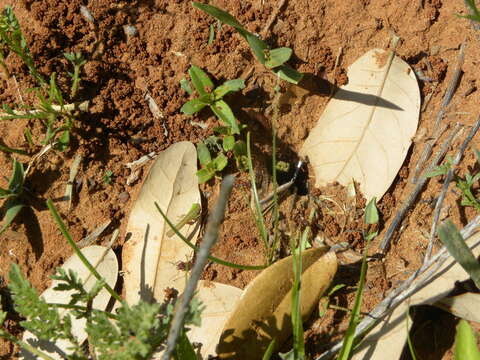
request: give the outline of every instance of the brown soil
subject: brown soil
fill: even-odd
[[[72,146],[66,153],[50,152],[36,163],[27,180],[29,208],[24,209],[11,228],[0,236],[0,277],[6,278],[11,263],[17,263],[39,292],[49,285],[49,276],[72,252],[46,209],[45,199],[54,199],[75,240],[81,239],[107,220],[112,221],[100,243],[118,226],[122,232],[114,248],[119,253],[122,247],[127,215],[147,169],[132,186],[126,185],[130,171],[124,165],[152,151],[157,152],[182,139],[197,142],[211,134],[217,120],[206,110],[191,118],[178,111],[188,97],[179,84],[192,63],[204,68],[217,81],[239,77],[253,65],[254,69],[243,92],[227,98],[240,122],[247,124],[252,135],[258,181],[268,185],[274,77],[257,65],[244,40],[228,26],[224,26],[212,45],[207,43],[211,18],[192,8],[189,1],[26,0],[20,1],[0,0],[0,6],[13,5],[39,70],[44,76],[56,71],[61,89],[68,93],[67,61],[62,57],[64,52],[81,51],[88,60],[83,72],[79,100],[91,100],[89,111],[78,117]],[[410,181],[424,142],[429,138],[443,96],[453,72],[460,44],[465,41],[467,46],[462,79],[444,122],[471,125],[475,119],[480,95],[476,87],[480,51],[478,39],[469,22],[454,15],[465,13],[463,2],[434,0],[419,1],[399,0],[325,1],[289,0],[266,35],[270,45],[293,47],[294,57],[289,64],[306,74],[300,86],[283,86],[278,127],[279,159],[293,163],[297,158],[297,151],[327,104],[332,85],[348,83],[345,69],[370,48],[387,48],[393,32],[402,38],[397,53],[417,71],[421,71],[429,81],[420,81],[423,99],[431,93],[431,100],[421,116],[419,129],[410,153],[394,183],[379,204],[382,215],[381,232],[385,229],[413,186]],[[340,255],[342,265],[335,281],[348,285],[332,297],[332,303],[346,307],[351,306],[358,277],[359,259],[364,248],[361,217],[364,203],[359,194],[354,202],[342,187],[335,184],[323,189],[310,189],[309,196],[291,194],[281,203],[282,235],[304,225],[313,206],[318,210],[313,224],[314,236],[332,243],[347,241],[353,250]],[[385,260],[370,262],[362,311],[370,310],[394,287],[420,265],[426,247],[434,201],[441,186],[441,179],[432,179],[405,220],[401,232]],[[248,264],[263,264],[263,248],[250,212],[248,180],[245,174],[239,174],[215,255],[233,262]],[[309,354],[315,356],[341,337],[349,321],[343,311],[329,309],[321,319],[316,313],[307,326],[306,335]],[[34,84],[21,60],[11,53],[6,59],[7,68],[14,77],[0,79],[0,102],[9,105],[31,103],[33,95],[26,90]],[[261,32],[278,3],[272,0],[240,1],[217,0],[214,4],[229,11],[252,32]],[[22,131],[27,126],[39,137],[42,129],[37,121],[0,122],[0,140],[9,146],[26,150],[33,155],[40,148],[28,148]],[[205,274],[208,279],[244,287],[257,273],[210,265]],[[449,216],[460,227],[475,216],[473,209],[460,206],[458,194],[452,191],[447,194],[444,216]],[[83,160],[76,181],[78,191],[71,210],[61,201],[75,154],[82,154]],[[460,174],[476,166],[472,149],[479,147],[479,140],[474,138],[462,163]],[[218,192],[219,183],[217,179],[200,188],[210,208]],[[429,351],[428,342],[417,342],[422,354],[436,354],[435,359],[451,359],[448,347]],[[12,155],[0,152],[0,167],[6,177],[10,174]],[[154,118],[145,99],[146,92],[152,96],[163,114]],[[5,359],[13,357],[14,347],[0,339],[0,356]],[[15,334],[21,333],[15,313],[11,311],[7,326]],[[79,9],[86,5],[95,20],[94,24],[87,22]],[[114,173],[112,184],[105,184],[102,178],[108,169]],[[126,36],[124,25],[136,26],[138,34]],[[431,326],[444,326],[430,315]],[[26,164],[30,156],[14,156]],[[206,129],[196,126],[194,122],[206,122]],[[2,305],[11,310],[8,296]],[[450,151],[458,149],[459,137]],[[0,186],[7,185],[2,177]]]

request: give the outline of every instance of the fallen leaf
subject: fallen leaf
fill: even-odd
[[[420,108],[420,93],[415,76],[409,65],[392,53],[379,49],[373,49],[357,60],[348,70],[349,83],[339,89],[327,106],[315,127],[311,131],[300,152],[301,156],[307,156],[315,172],[316,186],[322,186],[335,181],[347,186],[353,179],[358,182],[367,202],[375,196],[379,201],[391,184],[403,163],[417,128]]]
[[[352,360],[378,360],[389,359],[398,360],[406,343],[408,330],[407,326],[407,319],[409,306],[424,304],[435,304],[453,290],[456,282],[469,279],[469,276],[463,268],[450,256],[447,261],[443,264],[432,281],[425,287],[415,294],[409,299],[401,303],[388,317],[377,324],[359,346],[358,352],[353,356]],[[480,254],[480,232],[465,240],[471,249],[474,245],[473,253],[477,258]],[[413,322],[409,319],[408,322],[410,326]]]
[[[188,213],[194,203],[201,204],[196,174],[197,168],[197,156],[195,146],[189,142],[178,142],[159,153],[143,185],[131,212],[127,228],[127,234],[129,238],[124,247],[122,255],[125,273],[124,277],[127,303],[134,305],[141,299],[145,301],[155,300],[162,302],[164,298],[164,290],[169,287],[175,288],[181,293],[185,287],[186,273],[177,269],[177,264],[181,261],[188,261],[192,259],[193,251],[174,234],[170,238],[167,234],[169,227],[159,213],[155,206],[155,201],[171,221],[176,225]],[[188,223],[179,230],[187,238],[195,230],[195,224]],[[196,232],[189,240],[195,242]]]
[[[480,294],[476,293],[465,293],[457,296],[443,298],[434,304],[437,307],[449,312],[455,316],[469,321],[474,321],[480,323],[480,315],[478,312],[478,308],[480,304]]]
[[[84,255],[96,269],[110,287],[114,289],[118,276],[118,263],[115,253],[109,248],[96,245],[92,245],[81,250]],[[33,345],[55,359],[64,359],[66,354],[68,354],[68,348],[73,345],[67,340],[59,340],[54,343],[42,340],[38,340],[32,333],[26,331],[23,336],[23,340]],[[76,255],[72,255],[64,264],[61,268],[67,271],[74,270],[77,274],[79,278],[83,280],[84,287],[87,291],[91,290],[97,279],[90,272]],[[73,291],[58,291],[53,289],[59,284],[59,280],[53,280],[49,288],[40,295],[49,303],[69,304],[71,295]],[[86,318],[77,319],[72,314],[72,334],[77,338],[79,343],[85,342],[87,335],[85,330]],[[110,294],[103,288],[92,302],[93,309],[105,310],[111,298]],[[22,349],[21,357],[24,359],[38,359],[34,355]],[[59,312],[63,317],[71,312],[67,309],[61,309]]]
[[[277,262],[261,272],[247,287],[223,329],[217,352],[221,358],[236,359],[261,359],[272,339],[276,338],[276,344],[281,345],[292,332],[291,316],[291,291],[294,277],[292,267],[293,258],[290,256]],[[329,287],[337,268],[337,261],[335,253],[328,252],[326,247],[310,249],[304,252],[302,260],[303,270],[301,281],[301,312],[304,320],[308,317],[316,306],[322,293]]]

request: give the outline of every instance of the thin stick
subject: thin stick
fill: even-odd
[[[439,111],[437,115],[433,129],[434,132],[432,137],[435,139],[439,137],[439,132],[441,128],[441,122],[445,114],[447,106],[448,106],[458,86],[458,85],[462,71],[462,66],[464,61],[464,57],[465,43],[462,43],[457,59],[457,63],[451,80],[444,95]],[[430,156],[432,152],[433,147],[437,140],[432,140],[427,142],[416,166],[414,176],[411,183],[416,183],[419,175],[424,164]]]
[[[225,177],[222,183],[218,200],[207,223],[205,233],[188,281],[184,292],[178,303],[172,322],[168,337],[165,351],[161,360],[170,360],[176,344],[179,335],[183,326],[185,316],[188,310],[190,302],[192,299],[199,280],[208,259],[209,252],[217,240],[219,232],[219,228],[223,220],[227,202],[233,186],[234,180],[234,176],[230,175]]]
[[[51,105],[52,109],[57,112],[70,113],[75,110],[79,110],[84,112],[88,110],[89,105],[89,101],[85,101],[81,103],[74,103],[66,104],[62,106],[58,105]],[[29,115],[36,115],[40,113],[45,112],[43,110],[36,109],[32,110],[26,110],[28,111],[20,110],[13,110],[14,115],[22,116]],[[12,115],[4,112],[0,112],[0,117],[5,116],[10,116]]]
[[[442,190],[439,197],[438,197],[434,211],[434,216],[431,229],[430,235],[429,242],[425,256],[424,263],[429,259],[432,253],[437,227],[439,220],[442,207],[449,185],[453,178],[455,167],[459,164],[462,157],[468,145],[473,138],[477,132],[480,126],[480,116],[479,116],[476,123],[467,136],[461,146],[456,155],[443,183]]]
[[[363,335],[375,325],[384,318],[395,308],[402,302],[420,290],[430,282],[435,274],[450,256],[444,246],[440,251],[433,256],[427,263],[425,267],[423,266],[413,274],[399,286],[387,295],[360,323],[357,327],[355,333],[356,338]],[[469,238],[477,229],[480,223],[480,216],[477,216],[460,231],[464,239]],[[326,360],[331,358],[341,349],[343,341],[341,341],[315,359],[316,360]],[[480,243],[470,244],[470,249],[480,245]],[[423,278],[419,278],[421,274]]]
[[[65,192],[64,197],[68,202],[68,210],[72,209],[71,208],[73,193],[73,186],[75,178],[77,175],[79,168],[79,166],[82,160],[82,156],[81,154],[77,153],[71,166],[69,176],[69,180],[67,183]]]
[[[417,183],[414,189],[400,209],[396,214],[385,234],[379,247],[384,254],[389,248],[391,239],[397,228],[401,223],[406,214],[417,198],[426,183],[428,179],[425,175],[427,173],[437,166],[448,150],[453,139],[460,129],[461,125],[457,123],[456,125],[449,135],[447,139],[442,145],[440,150],[434,158]]]

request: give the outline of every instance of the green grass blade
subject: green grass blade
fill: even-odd
[[[248,32],[232,15],[225,11],[214,6],[206,4],[199,3],[193,1],[192,6],[212,16],[223,23],[232,26],[244,36]]]
[[[293,358],[296,360],[303,360],[305,357],[304,333],[301,312],[301,285],[302,263],[302,255],[308,240],[309,228],[306,228],[302,234],[302,235],[298,249],[292,248],[293,263],[294,281],[292,289],[292,313],[291,317],[293,332]]]
[[[13,173],[8,185],[8,189],[12,192],[16,194],[21,194],[21,193],[23,189],[24,179],[25,175],[23,165],[15,159],[13,159]]]
[[[273,352],[275,348],[276,343],[276,339],[274,338],[269,344],[262,357],[262,360],[270,360],[273,354]]]
[[[440,239],[454,259],[460,264],[471,277],[478,289],[480,289],[480,265],[475,257],[465,242],[462,236],[453,223],[449,219],[438,227],[438,235]]]
[[[21,149],[15,149],[3,144],[0,144],[0,151],[9,152],[11,153],[15,153],[23,155],[28,155],[27,151],[25,151]]]
[[[266,68],[273,68],[282,65],[289,60],[293,52],[292,48],[282,47],[280,48],[273,49],[268,52],[268,58],[265,63]]]
[[[3,219],[3,223],[1,227],[0,228],[0,235],[10,226],[13,221],[20,211],[25,205],[19,202],[19,200],[17,197],[13,197],[8,199],[5,204],[6,211]]]
[[[264,244],[268,255],[269,250],[268,233],[266,228],[261,206],[256,185],[255,174],[253,168],[252,158],[251,156],[250,131],[247,134],[247,163],[250,179],[255,208],[255,213],[254,215],[256,224],[259,231]]]
[[[224,266],[245,270],[263,270],[268,266],[263,265],[257,266],[241,265],[222,260],[213,256],[209,255],[208,258],[209,260]],[[165,221],[171,229],[184,243],[197,252],[199,248],[193,244],[186,238],[181,234],[175,226],[168,218],[164,212],[162,211],[157,202],[155,202],[155,206]]]
[[[457,326],[456,337],[455,336],[454,356],[455,360],[480,360],[480,354],[479,350],[477,346],[477,340],[473,330],[468,323],[468,322],[462,319]]]
[[[207,95],[209,91],[213,90],[214,86],[213,83],[206,73],[200,68],[194,65],[193,64],[189,70],[189,74],[192,82],[195,88],[198,92],[200,96]]]
[[[234,115],[230,107],[224,100],[218,100],[213,103],[210,107],[215,114],[223,123],[231,128],[233,134],[239,134],[240,130]]]

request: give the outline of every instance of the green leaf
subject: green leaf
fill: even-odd
[[[205,166],[211,162],[211,155],[209,150],[206,144],[202,142],[197,144],[197,156],[201,165],[204,166]]]
[[[245,83],[243,79],[236,79],[232,80],[229,80],[225,82],[221,85],[219,86],[213,91],[214,97],[217,100],[221,99],[224,96],[229,93],[238,91],[244,88],[245,87]]]
[[[232,128],[232,134],[239,134],[240,132],[238,125],[232,111],[226,102],[222,100],[217,100],[214,104],[210,105],[211,109],[220,120],[225,124]]]
[[[221,171],[227,166],[228,162],[228,158],[222,153],[219,153],[215,159],[213,159],[212,164],[215,170],[219,172],[220,171]]]
[[[197,98],[195,99],[190,100],[183,105],[180,110],[183,113],[187,115],[191,115],[199,111],[207,105],[199,99]]]
[[[272,69],[281,79],[294,84],[298,84],[302,79],[303,78],[303,74],[293,69],[287,65],[282,65],[278,67],[273,69]]]
[[[210,180],[215,174],[215,172],[210,170],[211,169],[204,168],[199,170],[198,170],[196,174],[197,175],[199,184],[205,183],[206,182]]]
[[[67,130],[66,130],[62,132],[62,133],[58,138],[58,144],[56,145],[56,149],[58,149],[60,151],[64,151],[68,148],[70,141],[70,132]]]
[[[214,133],[222,135],[231,135],[230,127],[224,126],[218,126],[213,128]]]
[[[0,149],[1,151],[15,153],[23,155],[27,155],[28,153],[25,151],[21,149],[18,149],[12,148],[6,145],[2,144],[0,144]]]
[[[235,143],[235,139],[233,135],[228,135],[230,136],[225,136],[223,139],[223,148],[226,152],[227,151],[233,150]]]
[[[184,329],[182,329],[182,330],[177,343],[175,347],[174,356],[173,356],[175,360],[197,360],[196,354],[194,349],[189,339],[188,338]]]
[[[0,188],[0,198],[6,198],[11,196],[15,196],[15,194],[12,194],[12,192],[6,189]]]
[[[480,289],[480,265],[470,249],[465,242],[462,236],[453,223],[449,219],[439,226],[438,231],[438,235],[440,239],[454,259],[458,262],[471,277],[478,289]]]
[[[209,34],[208,45],[211,45],[213,42],[215,38],[215,28],[213,23],[211,24],[210,25],[209,30]]]
[[[480,354],[479,350],[477,346],[477,340],[474,332],[468,322],[462,319],[457,326],[456,334],[455,339],[454,356],[455,360],[480,360]]]
[[[213,90],[214,86],[213,83],[205,72],[200,68],[194,65],[193,64],[189,70],[189,74],[192,82],[195,88],[201,96],[206,94]]]
[[[13,173],[8,185],[8,189],[13,193],[18,194],[18,195],[22,193],[24,181],[24,175],[25,177],[23,165],[15,159],[13,161]]]
[[[289,60],[293,52],[291,48],[283,47],[279,48],[273,49],[272,50],[266,51],[266,59],[265,66],[268,68],[272,68],[277,67],[283,64]]]
[[[275,348],[276,342],[276,338],[272,339],[264,353],[262,357],[262,360],[270,360],[273,354],[273,352]]]
[[[203,11],[217,19],[222,22],[233,27],[243,35],[247,32],[239,22],[231,15],[227,12],[214,6],[206,4],[199,3],[197,2],[193,2],[192,5],[196,8]]]
[[[180,80],[180,85],[182,89],[188,93],[190,95],[194,94],[193,93],[193,91],[188,80],[184,77]]]
[[[265,52],[268,48],[268,46],[265,41],[264,41],[255,35],[251,33],[246,33],[244,36],[248,43],[252,51],[257,59],[261,64],[265,64],[266,60]]]
[[[6,210],[5,215],[3,219],[3,223],[0,228],[0,235],[8,228],[20,211],[25,205],[22,204],[17,197],[12,197],[8,199],[7,200],[4,206],[5,206]]]
[[[374,196],[369,202],[365,208],[364,221],[367,224],[374,224],[378,223],[379,219],[378,211],[376,205],[376,199]]]

